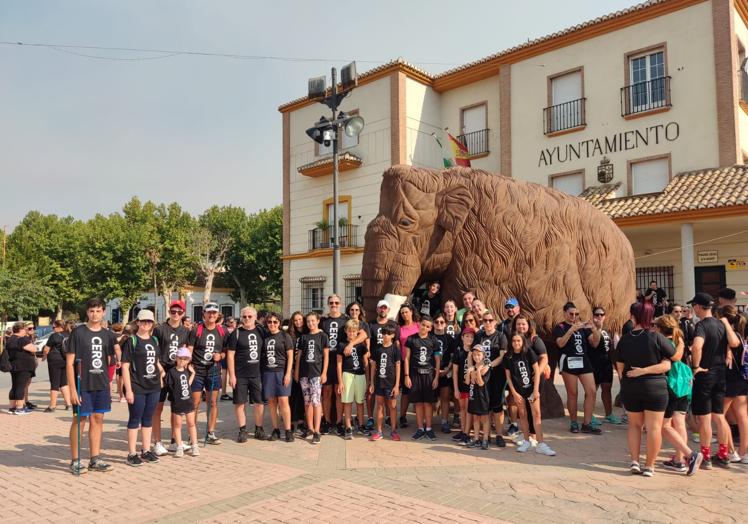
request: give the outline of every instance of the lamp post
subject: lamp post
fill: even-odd
[[[342,99],[346,97],[357,84],[357,76],[354,61],[341,69],[341,89],[338,91],[337,70],[333,67],[331,71],[332,85],[328,93],[326,86],[326,77],[322,76],[309,79],[308,98],[316,99],[330,108],[332,117],[329,121],[324,115],[313,127],[306,130],[307,135],[314,141],[327,147],[332,146],[333,176],[333,223],[332,227],[333,263],[333,293],[338,294],[339,287],[340,255],[339,220],[338,214],[339,192],[338,186],[339,166],[339,147],[341,136],[341,130],[350,137],[359,135],[364,126],[364,120],[359,116],[349,116],[342,112],[338,112],[338,108]]]

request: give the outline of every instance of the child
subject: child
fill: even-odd
[[[480,447],[484,450],[489,450],[490,425],[489,412],[489,396],[485,376],[489,370],[488,366],[484,364],[485,353],[482,345],[474,345],[469,356],[469,366],[467,370],[467,381],[469,389],[467,407],[467,412],[472,416],[473,430],[474,436],[468,442],[467,447]],[[482,433],[482,442],[478,441]]]
[[[418,429],[411,438],[415,441],[425,437],[432,441],[436,439],[436,435],[431,427],[433,410],[433,404],[437,398],[435,392],[439,383],[437,374],[440,369],[441,355],[436,337],[431,333],[432,321],[430,317],[422,317],[418,327],[418,332],[408,337],[405,346],[405,386],[410,388],[409,401],[415,404]]]
[[[366,389],[366,375],[365,371],[368,367],[369,357],[368,349],[365,343],[353,344],[350,354],[346,354],[343,350],[338,352],[336,365],[338,379],[337,392],[341,397],[343,406],[345,427],[344,439],[349,440],[353,439],[353,431],[351,420],[353,401],[357,404],[358,427],[364,427],[363,412]],[[349,340],[355,340],[359,330],[359,321],[351,319],[344,324],[345,332]]]
[[[370,393],[376,396],[376,429],[370,437],[371,442],[383,439],[382,430],[385,402],[392,425],[391,438],[394,441],[401,441],[396,426],[397,422],[396,407],[399,390],[399,384],[401,360],[401,353],[398,347],[393,344],[396,332],[395,327],[388,325],[378,328],[382,337],[382,344],[375,347],[371,361]]]
[[[168,371],[165,384],[169,388],[171,400],[171,422],[175,437],[176,446],[175,457],[183,457],[185,447],[182,442],[182,433],[181,428],[183,415],[186,419],[191,446],[191,454],[194,458],[199,455],[196,422],[196,416],[190,390],[193,381],[195,377],[195,370],[190,362],[191,356],[189,349],[183,346],[177,350],[175,366]]]
[[[533,445],[529,438],[528,405],[532,411],[537,441],[536,453],[548,456],[555,456],[555,452],[543,440],[543,435],[540,408],[539,393],[540,375],[537,357],[534,352],[529,350],[524,336],[515,332],[511,338],[511,351],[507,353],[506,372],[507,382],[518,409],[518,415],[520,419],[520,425],[524,438],[518,444],[517,451],[523,453],[531,449]]]
[[[313,432],[312,444],[318,444],[320,440],[320,428],[322,415],[321,396],[322,384],[326,383],[329,355],[329,341],[327,336],[319,327],[320,316],[316,313],[312,312],[306,315],[306,321],[308,329],[308,333],[302,335],[298,343],[299,350],[296,357],[296,364],[295,379],[300,382],[304,400],[308,428]],[[305,439],[307,435],[305,431],[300,437]]]
[[[460,445],[466,445],[469,440],[469,435],[472,422],[471,416],[467,411],[469,392],[469,385],[467,382],[467,371],[470,366],[469,362],[470,350],[473,344],[474,338],[474,330],[470,327],[466,327],[461,334],[461,343],[455,348],[452,360],[452,365],[453,369],[452,378],[454,385],[454,396],[458,405],[460,420],[460,430],[452,439]]]

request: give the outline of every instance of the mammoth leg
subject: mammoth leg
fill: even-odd
[[[547,348],[549,359],[549,365],[551,368],[551,376],[549,380],[541,382],[541,415],[543,419],[557,418],[561,418],[565,417],[565,411],[564,402],[554,385],[554,381],[558,364],[559,352],[558,348],[554,342],[550,340],[544,340]]]

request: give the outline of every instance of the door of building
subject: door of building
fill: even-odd
[[[720,290],[726,287],[726,273],[725,266],[703,266],[695,267],[695,287],[697,292],[705,292],[716,298]]]

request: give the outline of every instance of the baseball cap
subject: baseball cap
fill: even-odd
[[[169,308],[178,307],[182,309],[182,311],[186,311],[186,306],[184,301],[178,300],[173,300],[170,305]]]
[[[505,302],[505,307],[515,307],[519,306],[518,300],[514,297],[509,297]]]
[[[475,334],[475,330],[474,329],[470,327],[466,327],[461,331],[461,335],[468,334]]]
[[[217,303],[213,302],[209,302],[205,304],[203,308],[204,312],[217,312],[219,311],[219,307]]]
[[[190,352],[188,348],[183,346],[184,347],[179,348],[177,352],[177,358],[191,358],[191,356]]]
[[[710,307],[714,305],[713,297],[707,293],[699,292],[695,294],[694,298],[687,302],[689,304],[695,304],[699,305],[703,307]]]
[[[390,307],[388,302],[385,300],[379,300],[377,304],[377,308],[384,307],[390,308],[388,307]]]
[[[147,309],[142,309],[144,310],[140,310],[137,316],[137,320],[139,321],[143,321],[147,320],[154,321],[154,315],[152,311]]]

